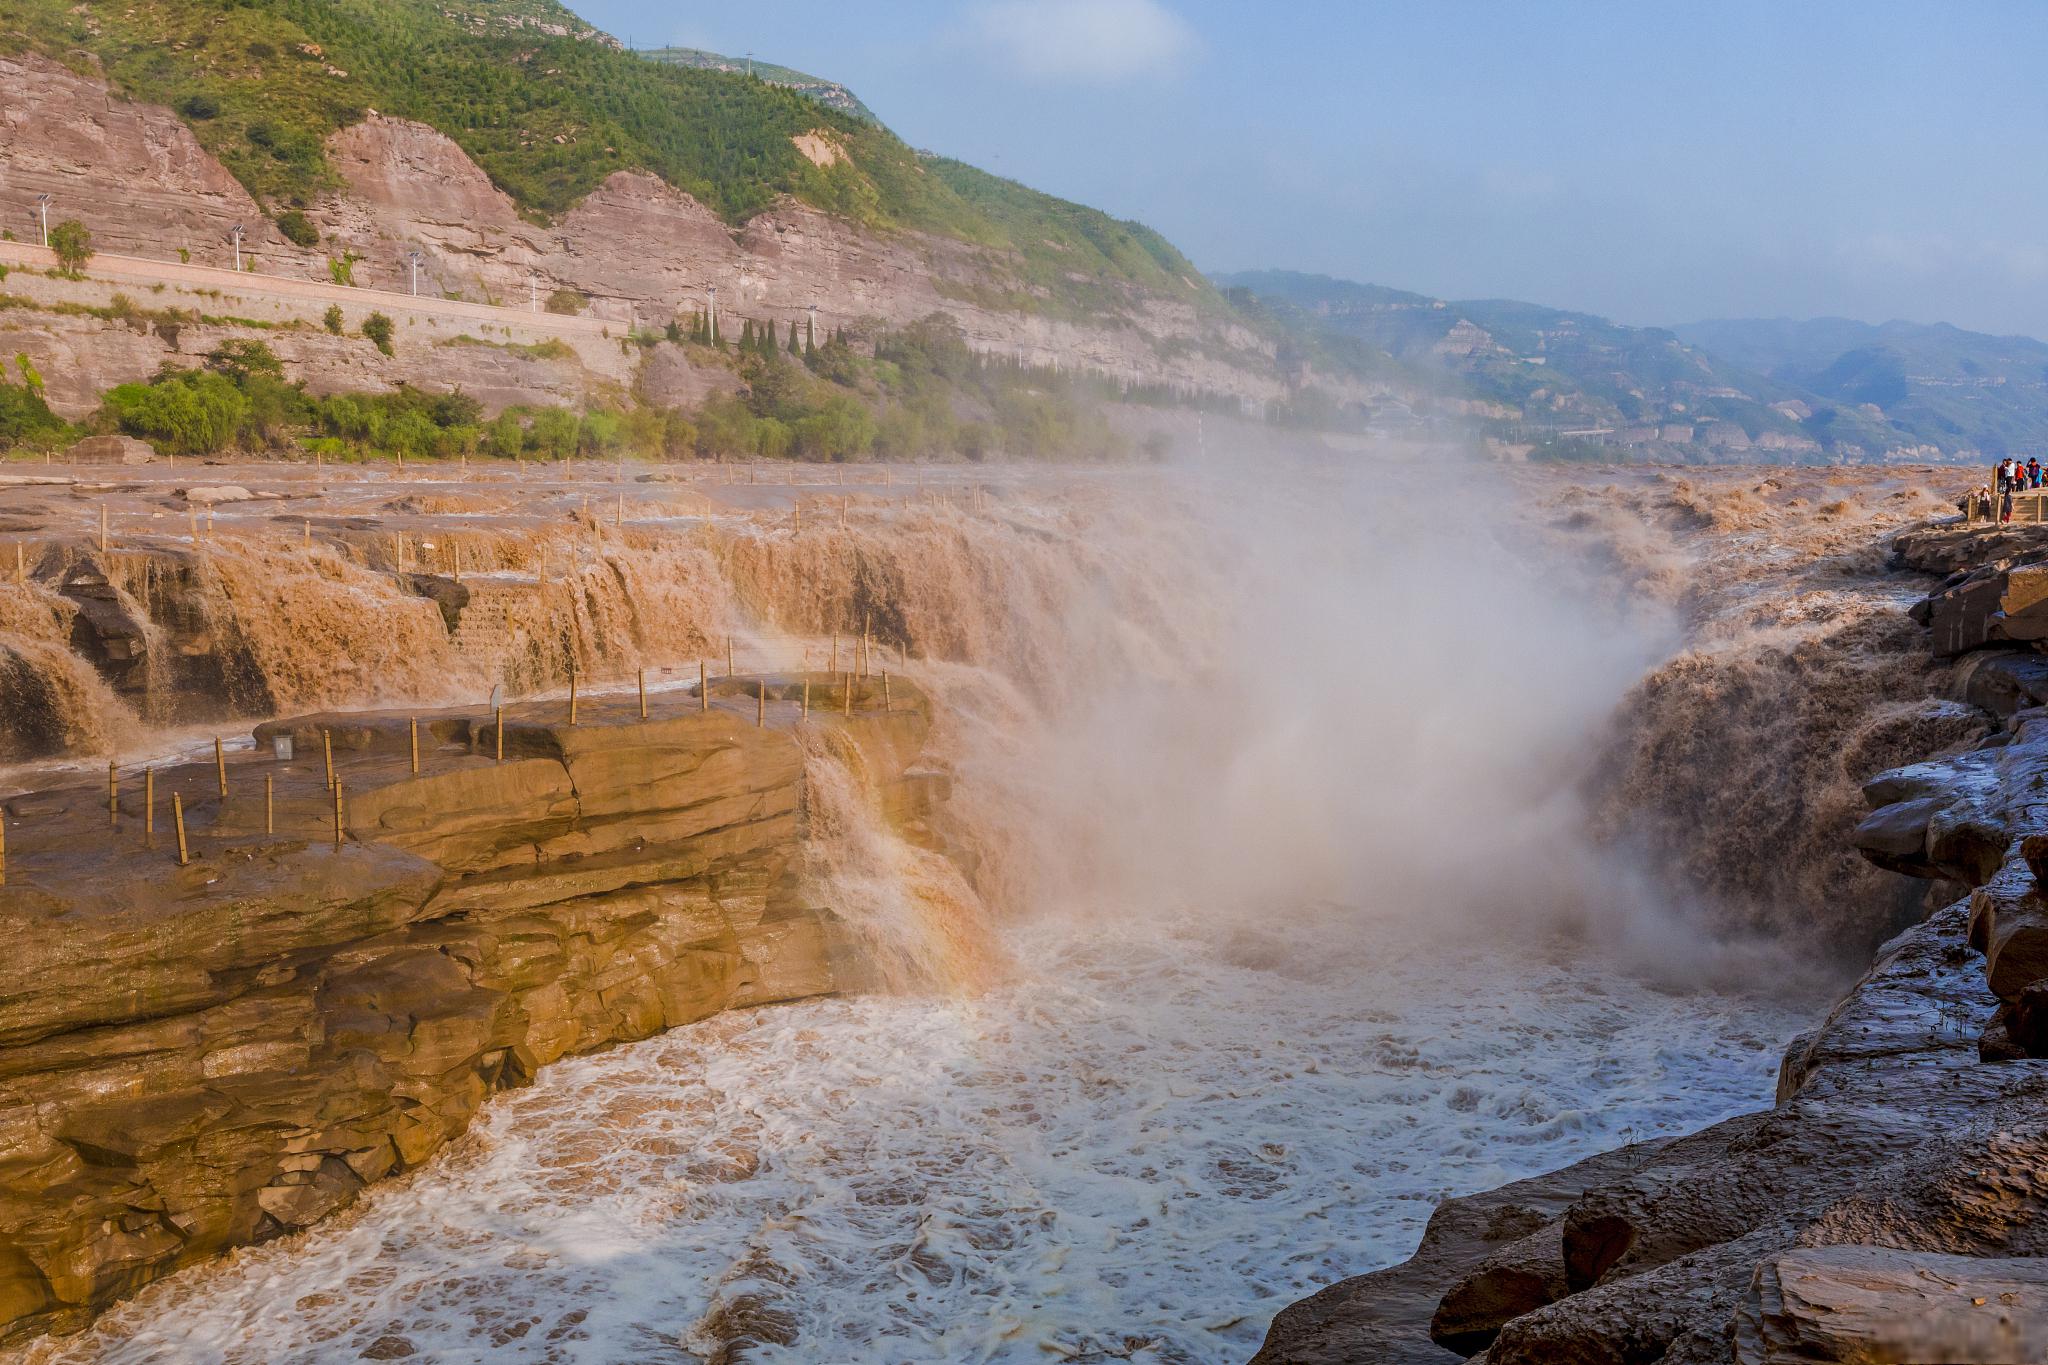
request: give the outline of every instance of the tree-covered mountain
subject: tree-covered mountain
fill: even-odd
[[[1896,428],[1947,449],[1963,443],[1987,455],[2048,451],[2048,345],[2029,337],[1979,334],[1948,325],[1893,321],[1878,325],[1827,317],[1802,321],[1784,319],[1707,321],[1675,327],[1676,334],[1748,368],[1841,404],[1874,407]]]
[[[638,55],[646,59],[679,66],[753,76],[770,84],[793,90],[827,107],[878,126],[882,121],[845,85],[784,66],[751,58],[734,58],[700,49],[682,47],[636,48]]]
[[[558,216],[617,170],[650,171],[738,224],[787,194],[876,231],[922,230],[991,249],[992,289],[1032,306],[1094,308],[1123,287],[1190,301],[1214,298],[1199,273],[1154,232],[1010,182],[921,156],[882,126],[769,80],[709,67],[645,60],[551,0],[138,0],[117,5],[80,5],[67,0],[0,0],[0,53],[34,51],[79,69],[95,67],[124,95],[176,109],[201,141],[274,215],[307,206],[337,183],[324,153],[327,137],[373,110],[430,124],[450,136],[532,217]]]

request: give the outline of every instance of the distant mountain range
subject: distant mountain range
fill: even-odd
[[[1625,326],[1600,317],[1511,300],[1449,301],[1378,286],[1290,272],[1264,271],[1214,277],[1243,306],[1263,306],[1301,337],[1305,364],[1356,371],[1392,364],[1464,396],[1494,439],[1556,456],[1611,457],[1628,450],[1647,458],[1836,460],[1974,459],[2048,447],[2048,345],[2028,338],[1984,336],[1945,325],[1865,324],[1840,320],[1707,322],[1667,329]]]
[[[2024,336],[1992,336],[1947,325],[1893,321],[1878,325],[1834,318],[1810,320],[1726,320],[1688,324],[1672,329],[1685,341],[1780,382],[1798,386],[1836,404],[1877,407],[1895,427],[1946,449],[1969,448],[1981,453],[2048,452],[2048,343]]]

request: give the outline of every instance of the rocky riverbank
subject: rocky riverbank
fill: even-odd
[[[1976,531],[1939,528],[1895,537],[1894,568],[1948,576],[1913,613],[1937,659],[1960,656],[1950,688],[1996,727],[1977,747],[1871,778],[1863,790],[1872,811],[1853,841],[1878,866],[1931,881],[1949,903],[1890,942],[1824,1022],[1787,1049],[1774,1110],[1730,1120],[1685,1138],[1621,1148],[1558,1173],[1442,1204],[1409,1262],[1334,1285],[1279,1315],[1256,1365],[1482,1360],[1489,1365],[1834,1361],[2019,1361],[2048,1359],[2048,904],[2040,885],[2048,870],[2048,674],[2031,625],[2048,535],[2025,529]]]
[[[0,962],[0,1343],[80,1327],[107,1304],[183,1267],[309,1226],[349,1204],[367,1184],[416,1167],[466,1128],[488,1097],[558,1058],[653,1034],[725,1009],[825,994],[861,983],[869,963],[860,931],[814,900],[802,870],[817,764],[864,793],[878,821],[925,845],[945,782],[919,765],[932,714],[906,681],[838,675],[713,680],[708,709],[692,693],[659,695],[646,719],[636,698],[516,703],[498,721],[483,707],[418,715],[395,714],[328,714],[262,725],[255,753],[155,769],[151,787],[85,783],[8,798],[0,926],[14,947]],[[329,744],[340,796],[326,785]]]

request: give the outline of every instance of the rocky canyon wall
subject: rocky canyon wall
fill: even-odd
[[[559,1057],[649,1035],[727,1009],[832,992],[874,980],[891,947],[857,916],[839,916],[815,849],[818,782],[856,793],[856,818],[924,843],[943,781],[918,766],[931,714],[912,685],[842,674],[715,682],[711,704],[666,694],[644,720],[631,699],[521,704],[504,711],[316,715],[262,727],[257,752],[226,763],[168,765],[117,795],[85,783],[9,797],[0,923],[16,946],[0,965],[0,1342],[80,1327],[108,1303],[182,1267],[308,1226],[350,1203],[367,1184],[415,1167],[463,1131],[488,1097]],[[279,739],[297,742],[293,759],[272,755]]]
[[[620,329],[663,325],[705,306],[714,287],[722,314],[787,324],[816,307],[821,328],[906,323],[938,311],[953,315],[976,350],[1017,360],[1260,402],[1282,395],[1268,342],[1185,303],[1129,292],[1114,313],[1082,318],[984,304],[1004,266],[1000,252],[922,233],[871,233],[789,199],[735,229],[680,191],[647,174],[617,173],[554,225],[530,223],[451,139],[424,125],[372,114],[331,138],[329,152],[345,187],[308,210],[324,239],[312,249],[292,245],[168,109],[124,101],[101,82],[40,57],[0,57],[0,85],[10,97],[0,112],[0,220],[23,241],[36,241],[35,197],[50,192],[58,215],[84,221],[101,250],[176,263],[182,249],[196,265],[231,265],[230,228],[245,229],[244,253],[260,275],[327,282],[332,261],[352,256],[355,282],[378,290],[409,290],[408,252],[422,252],[421,292],[529,311],[559,288],[589,297],[589,314]]]

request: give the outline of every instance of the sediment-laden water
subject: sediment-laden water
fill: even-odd
[[[1632,1139],[1685,1131],[1768,1101],[1779,1047],[1800,1021],[1783,1007],[1723,996],[1661,994],[1589,959],[1582,943],[1491,941],[1327,906],[1256,926],[1190,916],[1091,926],[1049,919],[1007,937],[1019,967],[1009,983],[973,998],[869,997],[739,1013],[548,1070],[533,1088],[501,1097],[457,1150],[407,1181],[373,1191],[342,1222],[147,1290],[86,1337],[43,1347],[37,1362],[433,1360],[591,1362],[727,1359],[770,1362],[1241,1361],[1255,1349],[1273,1312],[1319,1285],[1406,1255],[1437,1198],[1535,1173]]]
[[[1315,469],[1098,485],[808,524],[707,522],[622,532],[484,526],[466,533],[479,582],[514,599],[487,649],[464,655],[391,574],[428,542],[351,542],[303,564],[281,548],[238,552],[236,584],[287,574],[305,590],[282,615],[202,563],[199,615],[278,699],[343,705],[378,693],[375,648],[323,623],[349,612],[427,628],[402,680],[407,699],[646,668],[685,670],[737,631],[756,668],[836,659],[870,628],[939,703],[930,762],[955,779],[944,830],[912,842],[881,826],[844,754],[810,753],[811,887],[876,950],[890,993],[729,1015],[603,1055],[560,1063],[493,1105],[460,1147],[329,1225],[151,1288],[80,1338],[33,1347],[33,1361],[1241,1361],[1276,1310],[1318,1286],[1404,1257],[1436,1201],[1764,1105],[1801,1010],[1701,985],[1786,981],[1822,957],[1814,942],[1882,933],[1891,909],[1867,910],[1844,832],[1865,770],[1961,726],[1925,669],[1895,650],[1869,546],[1918,502],[1875,488],[1858,509],[1819,490],[1736,474],[1716,493],[1672,477],[1445,502],[1433,471]],[[75,754],[122,717],[86,682],[44,689]],[[9,627],[17,657],[55,649],[67,623],[60,608]]]

